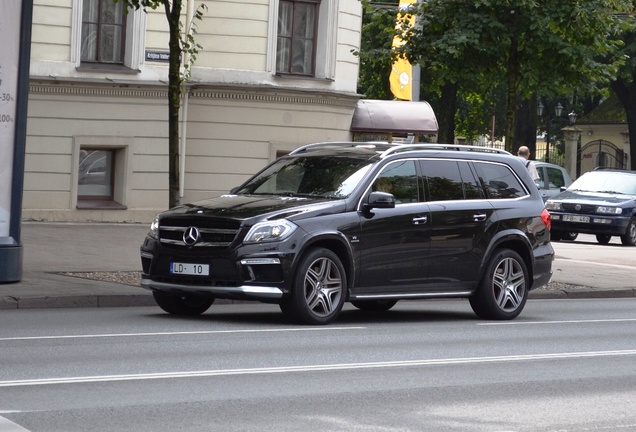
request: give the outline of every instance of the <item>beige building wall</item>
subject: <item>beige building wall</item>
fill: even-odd
[[[80,64],[80,25],[82,0],[34,0],[31,70],[23,204],[23,217],[27,220],[84,221],[150,221],[154,214],[167,208],[168,194],[167,89],[167,63],[145,60],[146,51],[167,51],[167,25],[163,11],[130,12],[126,31],[134,42],[126,50],[126,70],[90,70]],[[183,201],[198,200],[226,192],[272,161],[278,152],[287,152],[303,144],[320,141],[349,140],[353,111],[358,98],[356,93],[358,60],[350,51],[360,46],[361,6],[358,0],[322,0],[319,33],[316,78],[282,77],[275,75],[275,26],[271,25],[277,13],[277,0],[217,1],[205,0],[208,9],[198,27],[197,42],[203,46],[193,70],[188,96],[184,101],[181,126],[183,159]],[[115,153],[114,199],[124,207],[105,210],[77,209],[78,164],[80,147],[113,149]]]

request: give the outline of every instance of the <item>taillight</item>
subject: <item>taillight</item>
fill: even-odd
[[[544,208],[541,214],[541,218],[544,223],[549,231],[551,230],[551,216],[548,210]]]

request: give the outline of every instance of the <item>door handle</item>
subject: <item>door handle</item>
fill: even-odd
[[[428,219],[427,216],[422,216],[420,217],[416,217],[412,219],[412,223],[415,225],[425,224],[426,223]]]
[[[485,221],[487,216],[486,214],[474,214],[473,217],[474,221],[477,222]]]

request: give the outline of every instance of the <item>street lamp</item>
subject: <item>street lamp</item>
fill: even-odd
[[[546,157],[545,161],[548,162],[550,161],[550,133],[552,118],[549,114],[547,114],[546,125]],[[554,109],[555,117],[560,117],[563,111],[563,106],[558,102]],[[542,117],[545,108],[543,104],[539,101],[537,108],[537,116]],[[574,122],[576,118],[576,114],[575,113]]]

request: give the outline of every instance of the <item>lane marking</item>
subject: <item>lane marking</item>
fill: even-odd
[[[478,364],[546,360],[574,359],[604,357],[631,356],[636,355],[636,350],[617,350],[611,351],[574,352],[566,353],[538,354],[503,356],[496,356],[461,358],[432,359],[359,363],[333,364],[277,367],[210,370],[177,372],[113,375],[68,377],[0,381],[0,387],[19,387],[64,384],[128,381],[201,377],[253,375],[326,371],[352,370],[382,368],[398,368],[420,366],[441,366],[463,364]]]
[[[299,328],[265,329],[229,330],[169,332],[130,333],[98,334],[77,335],[37,336],[11,337],[0,338],[0,341],[40,340],[72,339],[95,338],[135,337],[162,336],[185,335],[216,334],[260,333],[293,332],[331,331],[352,330],[357,330],[366,329],[366,327],[358,326],[356,327],[321,327]]]
[[[627,322],[631,322],[636,321],[636,318],[631,318],[620,319],[604,319],[582,320],[568,320],[546,321],[533,321],[525,322],[519,321],[493,322],[477,323],[478,326],[491,326],[514,325],[534,325],[557,324],[568,324],[591,323],[604,323]]]
[[[29,432],[28,430],[22,427],[17,424],[12,422],[4,417],[0,416],[0,431],[5,432]]]
[[[629,270],[633,270],[634,268],[633,266],[617,264],[611,264],[594,261],[579,260],[575,259],[555,258],[554,261],[572,262],[576,263],[587,264],[585,265],[593,264],[596,266],[603,266],[624,269]]]

